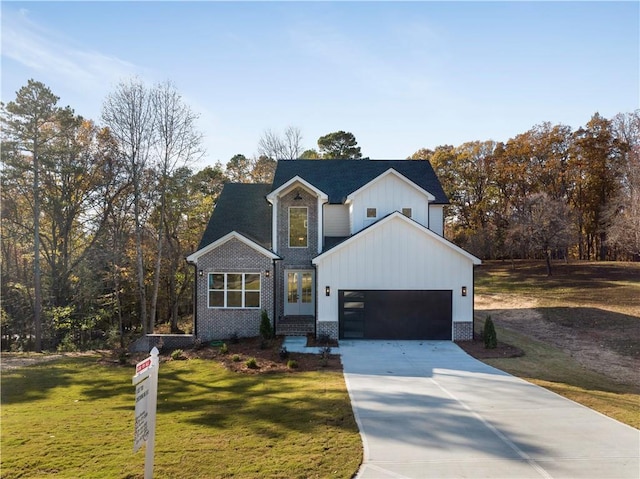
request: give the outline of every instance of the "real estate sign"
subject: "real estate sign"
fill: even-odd
[[[136,385],[135,410],[134,446],[134,452],[137,452],[143,444],[145,444],[149,436],[149,420],[148,404],[149,386],[150,380],[146,378]]]
[[[135,398],[134,454],[146,443],[145,468],[145,479],[151,479],[153,469],[156,415],[157,393],[158,370],[159,366],[158,350],[155,346],[151,351],[151,356],[143,361],[139,362],[136,366],[136,373],[131,380],[136,387]]]

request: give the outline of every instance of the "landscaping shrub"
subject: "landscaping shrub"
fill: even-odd
[[[251,369],[258,369],[257,359],[256,361],[256,359],[252,357],[253,358],[249,358],[245,363],[246,366]]]
[[[183,352],[183,350],[181,349],[176,349],[171,352],[171,359],[174,360],[179,360],[184,359]]]
[[[292,359],[287,362],[287,366],[289,369],[293,369],[298,368],[298,364],[296,360],[292,360]]]
[[[226,343],[223,343],[220,347],[219,351],[220,351],[221,354],[227,354],[228,352],[228,347]]]
[[[331,352],[331,347],[327,346],[325,346],[320,348],[319,353],[320,351],[320,363],[322,367],[326,367],[328,364],[329,359]]]
[[[240,355],[236,354],[235,353],[232,357],[232,361],[235,362],[240,362],[241,360],[241,359]]]
[[[129,354],[127,350],[123,348],[118,350],[118,360],[119,364],[124,365],[128,364],[129,358]]]
[[[494,324],[490,316],[487,316],[484,325],[483,332],[483,336],[484,344],[486,349],[495,349],[497,346],[497,336]]]
[[[283,360],[288,358],[289,357],[289,353],[286,347],[283,346],[280,351],[279,354],[280,359]]]
[[[262,337],[266,340],[272,339],[274,335],[273,330],[267,311],[263,309],[261,314],[260,333]]]

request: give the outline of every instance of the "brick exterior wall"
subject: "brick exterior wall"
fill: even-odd
[[[473,340],[473,322],[453,322],[453,341],[468,341]]]
[[[203,276],[196,275],[197,287],[197,296],[196,300],[197,314],[197,337],[204,341],[215,339],[227,339],[234,335],[241,337],[258,337],[262,310],[266,310],[271,320],[273,320],[273,283],[274,273],[272,260],[234,237],[224,244],[197,259],[197,271],[203,270]],[[227,308],[208,308],[208,274],[213,272],[260,273],[261,279],[261,306],[257,309]],[[265,271],[269,271],[270,277],[266,277]]]
[[[310,260],[318,254],[318,219],[317,198],[299,186],[279,199],[277,215],[278,255],[284,259],[277,262],[277,272],[276,270],[278,296],[276,300],[277,317],[284,317],[285,285],[285,269],[299,269],[314,270]],[[308,246],[304,248],[289,248],[289,207],[308,207]],[[303,198],[298,200],[294,199],[298,193]]]
[[[324,335],[328,335],[331,339],[338,340],[339,336],[339,325],[338,321],[318,321],[317,324],[317,332],[316,330],[317,337]]]

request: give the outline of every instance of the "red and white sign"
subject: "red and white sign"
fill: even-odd
[[[152,363],[152,358],[150,357],[140,362],[136,365],[136,374],[139,374],[150,367]]]

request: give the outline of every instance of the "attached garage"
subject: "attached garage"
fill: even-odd
[[[316,283],[321,294],[317,294],[317,330],[321,334],[327,331],[334,337],[346,339],[451,340],[471,339],[473,335],[473,267],[481,261],[440,236],[399,212],[394,212],[376,223],[323,252],[311,261],[316,266]]]
[[[448,340],[452,339],[452,290],[340,290],[338,294],[339,308],[339,339]]]

